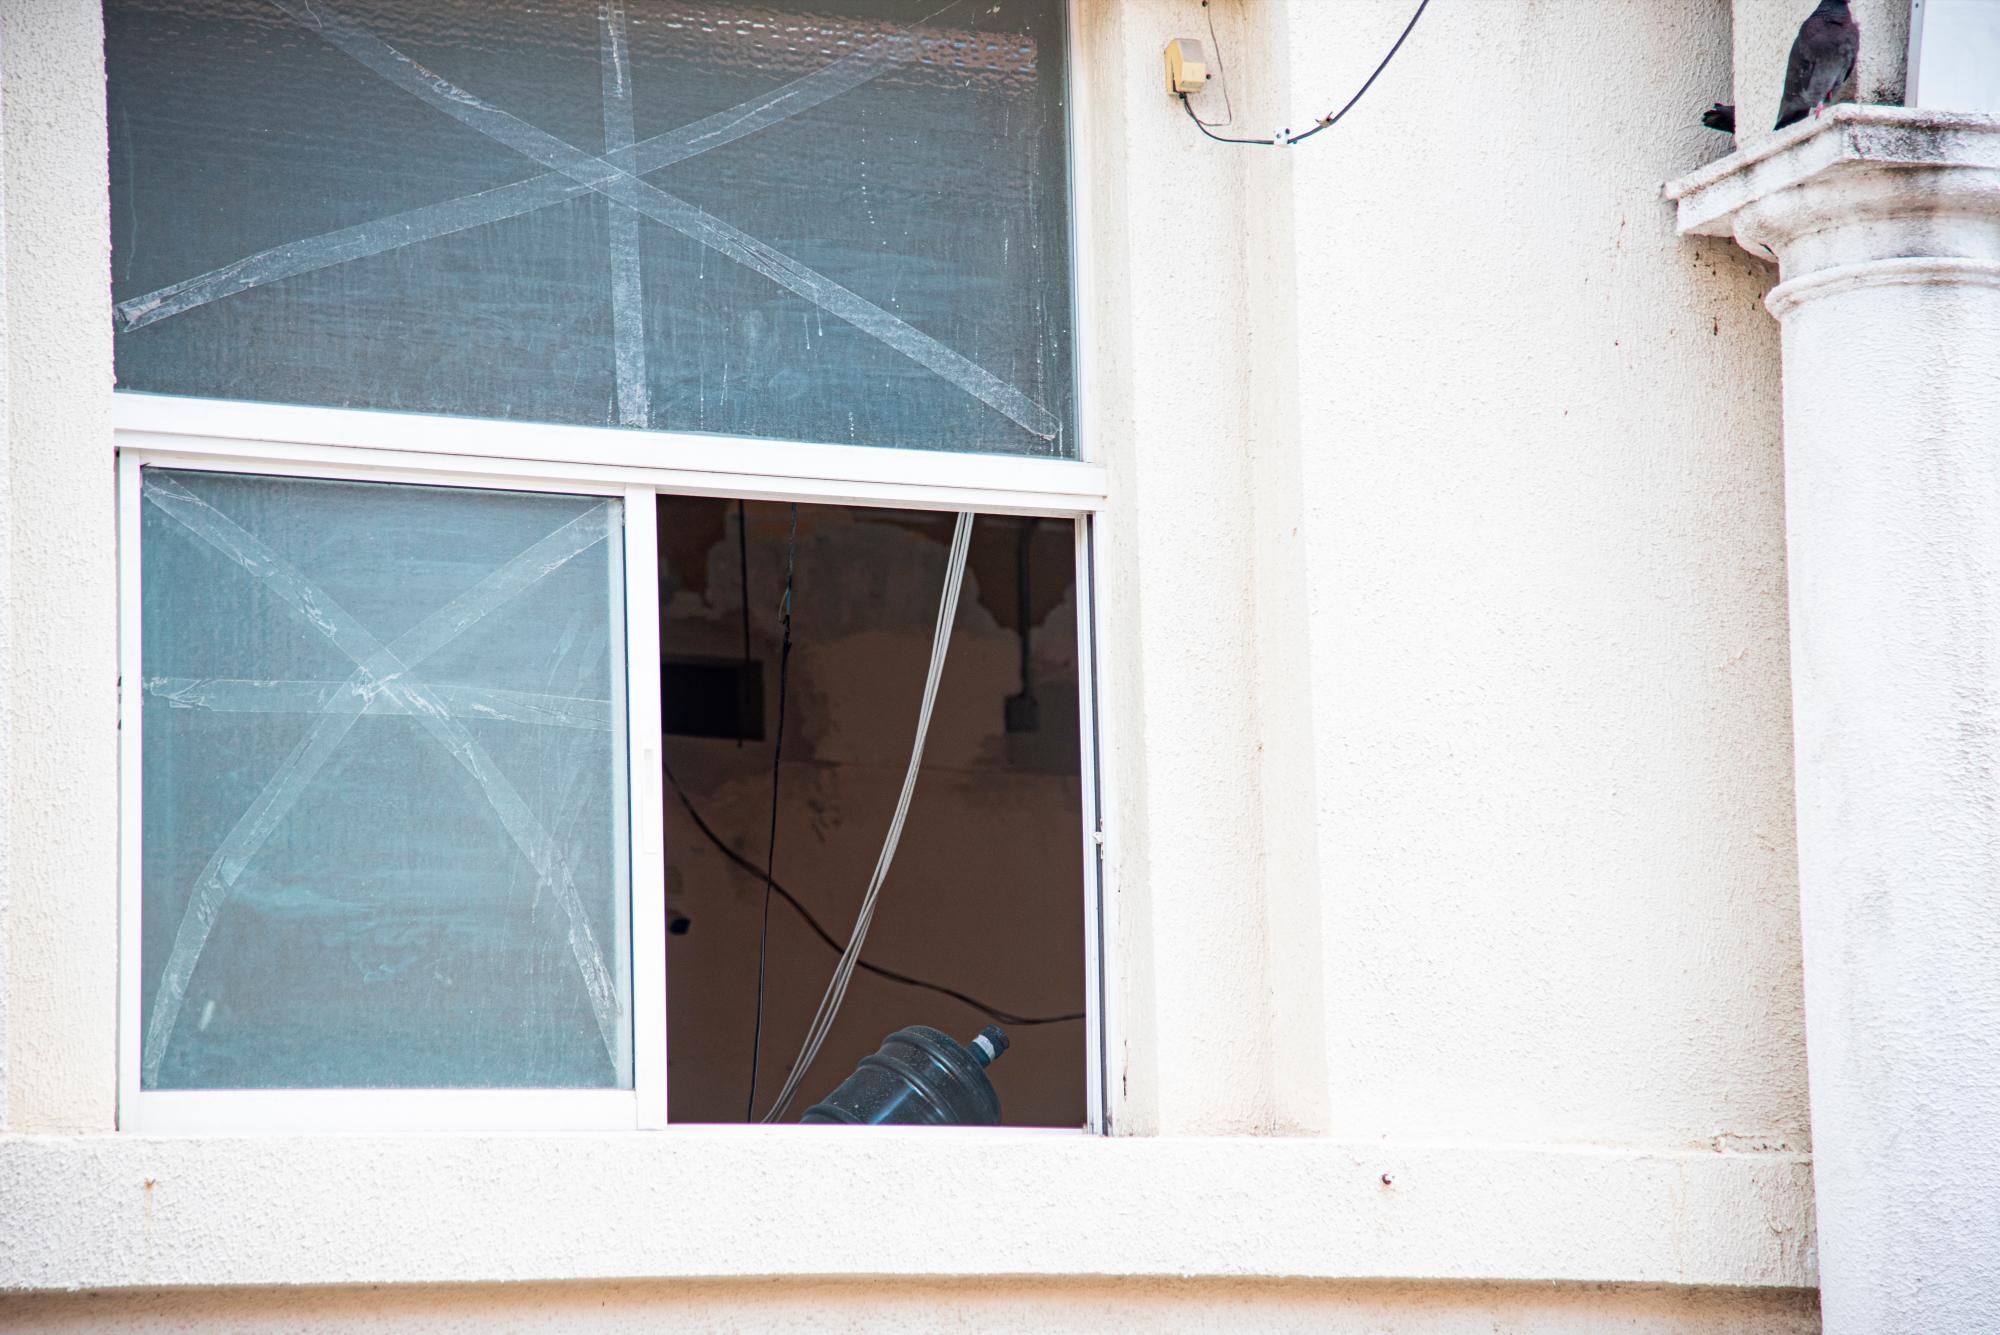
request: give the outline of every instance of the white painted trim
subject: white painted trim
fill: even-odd
[[[119,748],[118,777],[119,796],[118,923],[117,1125],[124,1130],[138,1127],[143,1028],[141,1006],[143,987],[139,945],[142,939],[141,888],[143,816],[142,642],[140,459],[123,455],[117,462],[118,567]]]
[[[1104,522],[1107,486],[1091,405],[1098,374],[1097,338],[1100,309],[1094,258],[1095,198],[1100,178],[1094,167],[1090,84],[1085,61],[1084,0],[1066,0],[1066,143],[1068,159],[1073,418],[1077,455],[1083,466],[1095,469],[1096,504],[1074,520],[1080,780],[1084,902],[1086,1131],[1107,1136],[1115,1129],[1108,1091],[1116,1026],[1107,979],[1109,931],[1108,855],[1104,715],[1099,706],[1104,687],[1104,671],[1097,632],[1096,528]]]
[[[1161,1138],[934,1128],[700,1128],[685,1132],[564,1136],[0,1137],[0,1289],[58,1290],[273,1285],[548,1282],[771,1276],[854,1277],[1260,1277],[1281,1280],[1649,1284],[1800,1289],[1816,1281],[1809,1218],[1812,1167],[1806,1156],[1294,1137]]]
[[[633,659],[629,637],[629,582],[634,553],[629,547],[628,501],[614,511],[617,526],[607,542],[607,608],[621,620],[621,653],[608,654],[611,717],[613,810],[625,812],[624,839],[612,839],[613,884],[623,891],[623,911],[613,910],[611,971],[622,1003],[627,1009],[623,1051],[612,1054],[620,1082],[637,1093],[638,1013],[657,1008],[644,1005],[638,990],[634,944],[637,890],[634,843],[642,816],[636,804],[637,789],[631,763],[637,754],[631,729],[630,694]],[[656,566],[657,556],[641,552],[647,566]]]
[[[1097,311],[1095,268],[1090,240],[1093,236],[1094,192],[1098,179],[1092,163],[1091,137],[1083,131],[1090,123],[1088,83],[1082,68],[1083,34],[1082,9],[1087,0],[1068,0],[1065,6],[1068,49],[1065,53],[1066,87],[1066,133],[1070,211],[1069,232],[1070,253],[1073,426],[1079,461],[1098,464],[1097,436],[1085,411],[1088,387],[1095,384]]]
[[[986,513],[1074,514],[1095,511],[1105,503],[1105,473],[1098,465],[1068,461],[916,450],[776,442],[746,438],[557,425],[173,397],[118,391],[112,414],[122,443],[150,450],[217,457],[323,458],[362,468],[375,456],[389,467],[448,472],[472,459],[475,471],[492,471],[498,460],[522,476],[555,476],[652,487],[671,493],[945,509],[973,508]]]
[[[626,491],[625,515],[627,660],[634,668],[628,672],[627,711],[631,764],[631,911],[634,988],[633,1040],[635,1089],[639,1095],[637,1126],[646,1130],[668,1125],[667,1024],[664,798],[661,770],[662,741],[657,523],[657,494],[651,488],[633,487]]]
[[[630,1131],[636,1124],[638,1099],[630,1090],[480,1089],[476,1090],[282,1090],[146,1091],[139,1095],[129,1122],[121,1115],[121,1129],[151,1135],[288,1135],[297,1133]]]
[[[336,467],[358,477],[449,484],[461,477],[483,478],[486,485],[617,494],[632,485],[649,486],[664,494],[740,497],[751,500],[952,510],[969,508],[984,514],[1032,514],[1066,516],[1093,512],[1103,507],[1104,499],[1064,493],[877,483],[580,464],[513,458],[504,459],[305,444],[291,444],[124,430],[116,434],[121,449],[145,451],[150,461],[176,467],[277,470],[276,464],[294,465],[301,476]]]
[[[135,459],[139,466],[306,479],[327,479],[622,497],[628,485],[611,478],[584,476],[554,468],[517,467],[514,461],[449,459],[432,466],[419,456],[356,456],[352,450],[273,447],[260,448],[245,443],[218,450],[153,448],[145,434],[119,432],[116,438],[120,460]]]
[[[1106,527],[1113,521],[1107,513],[1084,520],[1087,561],[1078,578],[1088,581],[1090,612],[1088,668],[1093,725],[1095,793],[1091,795],[1101,839],[1096,846],[1096,900],[1093,908],[1099,944],[1096,1030],[1092,1039],[1100,1059],[1103,1101],[1098,1131],[1117,1135],[1123,1082],[1116,1078],[1122,1064],[1123,1043],[1121,958],[1114,946],[1128,939],[1120,917],[1119,877],[1120,869],[1116,771],[1106,763],[1118,745],[1114,712],[1104,706],[1120,690],[1118,659],[1107,652],[1100,611],[1103,576],[1099,558],[1106,541]]]
[[[1104,861],[1102,854],[1103,808],[1099,798],[1101,765],[1099,757],[1094,598],[1091,520],[1085,517],[1074,523],[1079,740],[1084,909],[1086,1107],[1088,1128],[1101,1133],[1109,1131],[1105,1094],[1109,1048],[1104,1001],[1104,942],[1102,918]]]

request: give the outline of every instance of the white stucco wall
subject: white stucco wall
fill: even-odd
[[[1267,332],[1298,354],[1296,480],[1272,487],[1297,530],[1279,577],[1298,581],[1312,703],[1306,776],[1316,838],[1329,1125],[1340,1133],[1800,1150],[1807,1146],[1793,849],[1776,331],[1761,304],[1769,271],[1728,244],[1676,239],[1657,181],[1727,147],[1688,116],[1728,86],[1728,6],[1575,4],[1435,7],[1384,81],[1340,127],[1291,152],[1288,205],[1298,234],[1296,322]],[[1408,13],[1396,0],[1296,6],[1290,103],[1358,84]],[[1477,95],[1465,90],[1468,52],[1480,50]],[[1281,712],[1263,722],[1273,739],[1295,724]]]
[[[112,379],[102,43],[95,5],[29,2],[0,5],[0,97],[4,97],[6,310],[8,615],[11,650],[4,681],[6,874],[7,1127],[18,1130],[109,1130],[113,1124],[116,959],[102,948],[115,939],[117,774],[116,723],[115,525],[109,435]]]
[[[1812,1261],[1791,810],[1775,331],[1760,305],[1768,274],[1726,242],[1676,239],[1656,186],[1724,148],[1694,117],[1729,88],[1730,16],[1724,0],[1435,3],[1397,63],[1346,123],[1296,150],[1229,148],[1201,139],[1161,88],[1160,46],[1206,29],[1196,0],[1084,0],[1084,125],[1092,169],[1089,424],[1113,481],[1099,544],[1114,1142],[1074,1138],[960,1146],[725,1136],[186,1142],[95,1134],[0,1138],[0,1285],[133,1291],[0,1309],[0,1314],[115,1328],[260,1321],[279,1308],[333,1330],[448,1310],[463,1327],[626,1325],[1080,1327],[1160,1328],[1810,1330]],[[89,0],[3,0],[16,680],[10,690],[10,1128],[107,1133],[113,1124],[115,792],[102,98]],[[1406,0],[1225,0],[1215,14],[1243,128],[1304,123],[1357,87],[1409,16]],[[263,1285],[572,1280],[564,1287],[290,1294]],[[784,1272],[852,1279],[813,1287],[715,1281]],[[149,1297],[160,1284],[250,1289]]]
[[[8,1023],[8,939],[10,868],[8,822],[0,820],[0,1131],[7,1126],[9,1051]],[[0,682],[10,681],[11,574],[10,505],[0,499]],[[11,374],[0,369],[0,480],[11,477],[9,413]],[[12,789],[8,774],[9,735],[11,731],[11,699],[0,692],[0,806],[8,803]],[[5,256],[5,123],[4,95],[0,95],[0,258]],[[6,265],[0,262],[0,368],[7,368]]]
[[[1111,876],[1111,931],[1125,943],[1108,962],[1114,993],[1113,1109],[1123,1131],[1221,1135],[1270,1128],[1270,1003],[1265,957],[1256,713],[1250,476],[1248,340],[1246,225],[1253,216],[1249,157],[1200,140],[1162,89],[1162,46],[1201,23],[1199,7],[1176,0],[1143,0],[1085,7],[1086,146],[1092,171],[1091,257],[1096,283],[1094,401],[1085,401],[1111,480],[1114,508],[1099,531]]]

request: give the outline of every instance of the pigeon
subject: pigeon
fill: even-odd
[[[1702,124],[1711,129],[1731,134],[1735,133],[1735,106],[1731,104],[1714,103],[1701,117]]]
[[[1791,48],[1776,129],[1782,129],[1803,119],[1809,112],[1817,117],[1837,89],[1847,82],[1854,69],[1860,41],[1860,29],[1851,12],[1848,0],[1822,0],[1802,24]]]

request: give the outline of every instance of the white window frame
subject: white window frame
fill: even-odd
[[[1088,1131],[1105,1130],[1101,894],[1102,801],[1097,738],[1092,527],[1106,504],[1104,471],[1090,463],[777,442],[185,398],[119,392],[113,402],[119,473],[120,665],[120,934],[119,1127],[145,1133],[404,1131],[661,1130],[667,1123],[664,803],[660,777],[659,642],[655,502],[658,495],[692,495],[1044,516],[1075,521],[1082,799]],[[147,467],[621,497],[625,568],[634,1086],[633,1090],[293,1090],[169,1091],[141,1089],[140,953],[143,726],[139,475]]]

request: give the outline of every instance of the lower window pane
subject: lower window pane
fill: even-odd
[[[142,492],[143,719],[142,1086],[149,1089],[542,1087],[630,1089],[632,1044],[624,726],[624,606],[618,502],[593,497],[144,470]]]

